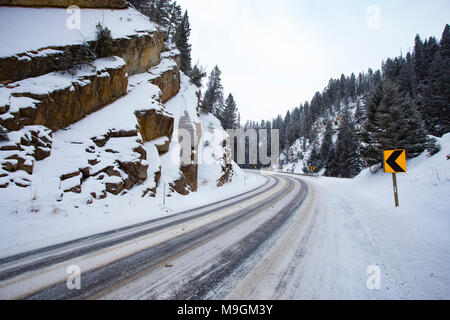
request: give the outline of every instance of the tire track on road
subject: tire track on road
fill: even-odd
[[[264,201],[248,208],[244,208],[231,216],[213,223],[189,233],[174,238],[161,244],[89,272],[83,275],[83,288],[81,292],[71,291],[67,290],[66,283],[59,283],[27,297],[29,299],[77,299],[98,298],[112,290],[122,286],[142,275],[152,271],[156,266],[170,259],[174,256],[179,255],[213,238],[220,232],[241,221],[251,214],[270,204],[278,199],[292,188],[292,181],[290,181],[283,189]],[[280,178],[274,177],[278,185]]]

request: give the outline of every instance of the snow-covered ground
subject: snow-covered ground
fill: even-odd
[[[198,192],[185,196],[175,193],[165,199],[165,207],[163,203],[163,186],[160,186],[155,198],[141,197],[141,191],[136,188],[125,195],[116,197],[111,196],[102,200],[97,200],[88,207],[84,202],[80,202],[78,207],[64,205],[58,206],[58,202],[47,202],[33,201],[32,191],[12,186],[11,192],[22,193],[24,198],[28,197],[28,201],[22,202],[11,200],[9,206],[18,208],[17,213],[6,210],[0,210],[0,258],[22,252],[87,236],[159,218],[225,199],[252,190],[265,182],[265,178],[255,175],[248,175],[242,172],[234,177],[233,182],[218,189],[213,181],[206,183],[200,183]],[[6,194],[2,191],[2,199],[7,201],[3,196]],[[40,210],[32,214],[31,210]]]
[[[331,299],[450,299],[450,160],[446,160],[450,152],[450,133],[441,138],[442,151],[430,158],[425,154],[408,162],[408,173],[398,175],[400,207],[395,209],[391,174],[380,172],[374,175],[367,170],[353,180],[309,177],[304,178],[312,187],[312,194],[315,205],[310,235],[299,238],[295,253],[301,252],[300,258],[293,258],[298,267],[285,291],[279,295],[284,298]],[[380,273],[380,290],[368,290],[367,281],[375,269],[367,269],[372,266],[379,266]],[[286,265],[281,264],[280,269],[285,269]]]
[[[82,43],[84,41],[90,41],[95,39],[96,26],[99,22],[111,30],[113,38],[120,38],[146,32],[152,32],[156,30],[156,25],[134,9],[117,10],[97,9],[84,9],[80,11],[79,22],[79,29],[74,27],[77,20],[76,12],[58,8],[36,8],[0,7],[0,38],[5,45],[0,46],[0,57],[4,57],[33,50],[55,46],[62,46]],[[53,52],[48,50],[37,54],[47,54]]]

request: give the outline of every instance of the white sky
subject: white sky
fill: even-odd
[[[335,78],[343,74],[358,73],[369,68],[379,69],[384,58],[397,56],[413,47],[415,34],[419,33],[423,37],[436,36],[439,41],[446,22],[450,24],[450,0],[404,0],[386,1],[346,0],[342,1],[332,0],[313,1],[309,0],[177,0],[179,4],[190,13],[193,65],[198,61],[207,68],[208,73],[217,64],[222,71],[222,81],[226,94],[233,93],[241,113],[242,121],[271,119],[312,98],[315,92],[323,90],[331,77]],[[379,10],[379,20],[376,12],[368,8],[375,5]]]

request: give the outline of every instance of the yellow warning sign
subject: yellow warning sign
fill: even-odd
[[[406,161],[406,150],[402,149],[398,150],[388,150],[384,151],[384,157],[383,161],[384,171],[386,173],[405,173],[407,172]]]

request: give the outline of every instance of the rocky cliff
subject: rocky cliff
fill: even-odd
[[[28,46],[18,46],[17,52],[0,58],[0,125],[9,130],[9,141],[0,142],[0,188],[35,188],[45,191],[48,197],[57,201],[68,199],[89,203],[106,198],[110,195],[125,195],[131,190],[137,189],[141,196],[155,196],[161,184],[170,186],[168,192],[175,192],[185,195],[198,190],[203,140],[203,124],[198,113],[199,91],[179,69],[180,61],[180,52],[169,45],[164,44],[162,34],[149,22],[134,29],[134,33],[114,37],[112,56],[96,60],[92,65],[69,71],[62,67],[59,61],[72,59],[80,44],[70,43],[63,46],[42,46],[43,41],[36,41],[36,47],[23,51]],[[213,168],[217,175],[214,179],[219,186],[231,181],[233,169],[225,165],[226,149],[224,138],[216,143],[208,140],[208,145],[214,146],[218,162],[223,164]],[[192,135],[192,144],[188,152],[189,163],[181,162],[179,129],[187,129]],[[112,6],[120,1],[93,1],[92,6],[108,5]],[[5,1],[11,4],[32,5],[40,1]],[[126,9],[129,15],[140,21],[133,9]],[[27,14],[32,9],[21,8]],[[92,40],[88,43],[94,47],[96,42]],[[120,30],[113,24],[110,29]],[[83,1],[77,3],[83,7]]]
[[[12,56],[0,57],[0,83],[6,85],[10,83],[28,78],[41,76],[49,73],[66,69],[64,62],[71,61],[80,49],[80,44],[73,44],[73,45],[45,47],[30,51],[18,53]],[[112,55],[121,57],[125,60],[127,72],[131,75],[145,72],[149,69],[159,64],[161,60],[161,53],[164,48],[164,43],[161,32],[141,32],[137,34],[122,38],[114,39],[112,45]],[[89,41],[91,48],[95,48],[97,42]]]
[[[87,115],[125,95],[127,91],[128,80],[125,61],[118,57],[95,60],[93,68],[87,67],[73,75],[66,73],[54,72],[41,76],[14,82],[0,88],[0,95],[5,98],[0,101],[1,112],[0,117],[0,125],[12,131],[19,130],[26,126],[35,125],[42,125],[55,131],[77,122]]]

